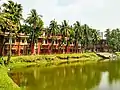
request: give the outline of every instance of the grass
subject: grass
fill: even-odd
[[[117,59],[119,59],[120,61],[120,52],[115,52],[116,56],[117,54]]]
[[[22,56],[12,56],[11,59],[9,66],[10,68],[15,67],[22,67],[27,66],[38,65],[43,67],[54,66],[58,66],[66,64],[68,65],[68,64],[72,65],[70,64],[77,64],[75,63],[81,64],[89,62],[89,63],[92,62],[96,62],[101,58],[99,57],[94,53],[79,53],[77,54],[60,54],[44,55],[38,55]],[[8,59],[6,58],[8,57],[4,57],[4,60]]]
[[[118,55],[116,56],[120,56],[120,52],[114,52]]]
[[[7,72],[7,68],[2,66],[0,66],[0,73],[1,71],[0,76],[0,90],[20,90],[20,89],[12,80],[8,75]]]

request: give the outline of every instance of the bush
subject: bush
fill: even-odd
[[[100,58],[94,53],[80,53],[76,54],[60,54],[46,55],[35,55],[25,56],[21,56],[11,57],[11,61],[12,63],[21,62],[29,62],[27,63],[32,62],[42,62],[40,61],[45,62],[50,62],[50,63],[55,61],[56,62],[60,60],[76,60],[74,59],[83,60],[89,60],[87,59],[92,60],[97,60]]]

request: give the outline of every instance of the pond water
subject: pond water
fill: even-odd
[[[105,63],[91,64],[83,66],[70,66],[51,68],[42,68],[35,66],[37,67],[21,68],[12,70],[9,74],[9,75],[17,85],[18,85],[26,90],[120,90],[120,62],[113,62],[109,63]]]

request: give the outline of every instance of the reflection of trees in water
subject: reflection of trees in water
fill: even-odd
[[[109,83],[112,84],[114,82],[120,81],[120,62],[119,62],[115,64],[113,63],[112,62],[109,66],[108,73],[109,71]]]
[[[27,86],[29,89],[30,90],[44,90],[42,89],[47,90],[82,90],[89,89],[94,87],[100,83],[101,73],[93,69],[95,68],[90,66],[83,67],[79,67],[75,66],[77,67],[62,67],[50,69],[38,70],[39,69],[35,70],[35,68],[33,71],[25,72],[25,73],[24,77],[27,78]]]
[[[27,85],[27,78],[25,76],[24,72],[14,72],[16,73],[10,72],[9,75],[18,86],[23,86],[23,87]]]
[[[97,66],[97,70],[101,71],[102,72],[108,72],[109,73],[108,80],[109,84],[111,84],[115,82],[120,81],[120,61],[114,62],[116,61],[109,63],[104,63],[100,64]]]
[[[17,72],[12,75],[12,79],[13,77],[14,81],[16,80],[20,81],[18,83],[25,83],[25,79],[28,81],[26,82],[28,83],[22,85],[26,85],[27,84],[27,88],[28,86],[29,90],[88,90],[97,86],[100,84],[101,76],[102,73],[100,72],[104,72],[108,71],[109,73],[109,78],[108,76],[109,81],[111,84],[115,81],[120,80],[120,71],[119,66],[120,68],[120,63],[101,63],[103,64],[91,65],[87,65],[83,67],[78,66],[66,67],[61,67],[50,69],[51,68],[45,69],[41,69],[36,67],[36,68],[28,70],[24,72],[24,70],[18,73],[19,72]],[[20,85],[22,84],[18,84]]]

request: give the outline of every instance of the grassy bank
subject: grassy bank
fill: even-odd
[[[116,52],[116,54],[119,58],[120,56],[120,52]]]
[[[0,66],[0,90],[20,90],[20,89],[12,80],[8,75],[7,72],[7,68],[2,66]]]
[[[15,56],[11,57],[11,60],[9,66],[8,64],[8,68],[13,68],[26,67],[34,65],[37,65],[43,67],[57,66],[74,65],[82,65],[88,63],[95,63],[100,59],[102,58],[98,57],[95,53],[84,53],[80,54],[80,53],[78,54],[61,54],[45,55],[38,55],[22,56]],[[20,88],[11,80],[7,74],[7,69],[4,67],[5,68],[1,67],[0,68],[0,72],[3,72],[1,73],[0,74],[0,90],[19,90]],[[8,58],[6,57],[2,58],[5,60]]]
[[[17,56],[11,57],[11,61],[9,65],[10,68],[15,67],[20,67],[27,66],[36,65],[36,64],[43,67],[52,66],[57,66],[67,64],[67,65],[69,64],[73,64],[77,63],[78,64],[85,63],[90,62],[88,63],[92,62],[96,62],[101,58],[99,57],[94,53],[80,53],[78,54],[60,54],[44,55],[38,55],[22,56]],[[4,61],[6,58],[8,57],[4,57]]]

